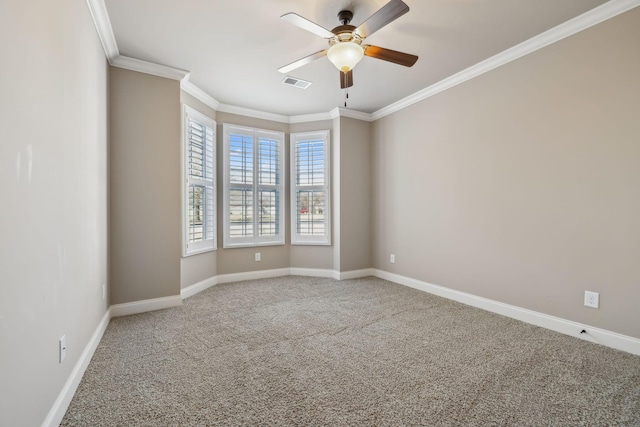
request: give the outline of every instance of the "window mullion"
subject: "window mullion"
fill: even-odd
[[[258,185],[260,172],[259,167],[259,158],[260,144],[259,137],[258,133],[254,131],[253,134],[254,141],[253,160],[253,192],[254,196],[253,201],[253,229],[254,243],[258,243],[260,239],[259,238],[259,213],[258,208],[260,195]]]

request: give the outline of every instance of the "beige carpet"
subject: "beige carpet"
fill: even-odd
[[[640,426],[640,357],[569,337],[375,278],[340,281],[293,276],[220,285],[187,299],[181,307],[111,320],[61,425],[68,426],[397,426]]]

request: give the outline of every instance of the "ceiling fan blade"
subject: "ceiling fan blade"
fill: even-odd
[[[320,51],[298,60],[294,62],[282,67],[278,69],[279,72],[285,74],[293,70],[312,62],[313,61],[327,55],[327,49]]]
[[[379,59],[390,62],[409,67],[413,66],[418,59],[418,56],[413,55],[380,47],[371,45],[365,45],[364,55],[374,58]]]
[[[353,86],[353,71],[351,70],[347,72],[344,72],[340,71],[340,84],[342,89],[344,89]]]
[[[317,35],[324,38],[331,38],[335,35],[330,31],[313,22],[306,19],[294,13],[287,13],[280,18],[292,24]]]
[[[391,0],[371,16],[353,32],[362,38],[367,37],[409,11],[409,7],[401,0]]]

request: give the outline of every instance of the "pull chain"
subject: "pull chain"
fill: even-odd
[[[346,87],[345,89],[345,100],[344,105],[346,109],[347,105],[347,101],[349,97],[348,93],[348,89]]]

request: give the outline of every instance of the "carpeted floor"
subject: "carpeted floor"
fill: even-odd
[[[111,320],[63,421],[62,426],[392,426],[640,426],[640,357],[603,347],[375,278],[340,281],[294,276],[218,285],[184,301],[184,306]]]

